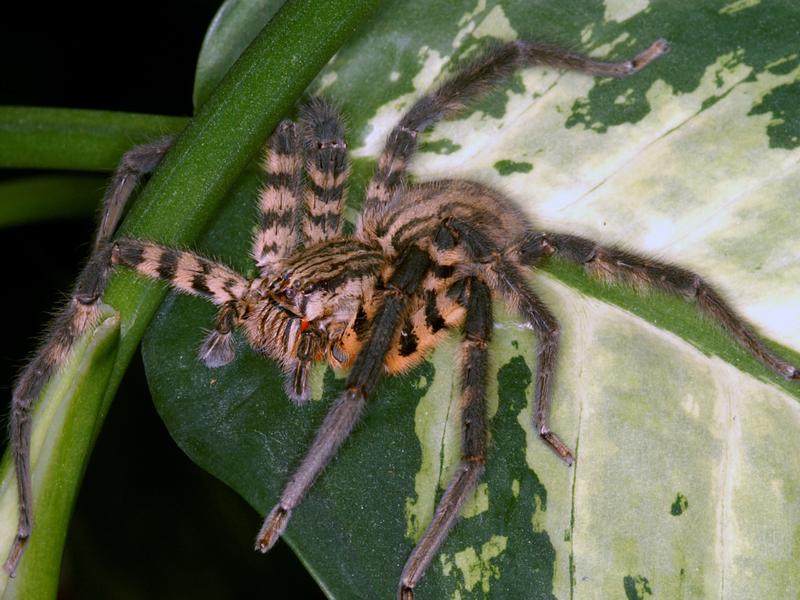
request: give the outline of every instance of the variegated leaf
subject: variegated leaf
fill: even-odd
[[[634,78],[613,81],[543,68],[527,69],[461,117],[434,127],[412,169],[418,179],[458,177],[480,180],[504,191],[543,228],[567,230],[665,258],[707,276],[787,357],[800,358],[800,230],[797,226],[800,148],[800,8],[787,0],[706,2],[701,6],[662,2],[443,2],[423,0],[392,4],[321,73],[312,92],[332,97],[349,117],[350,146],[357,161],[347,218],[355,219],[363,186],[387,132],[412,101],[489,41],[525,38],[551,41],[610,59],[629,57],[660,36],[671,40],[673,52]],[[419,598],[720,598],[795,597],[800,591],[796,565],[800,548],[800,392],[767,372],[683,301],[602,287],[572,267],[553,266],[532,281],[564,325],[563,344],[555,392],[553,426],[578,452],[575,467],[567,468],[533,435],[529,421],[536,340],[515,315],[499,306],[490,394],[491,438],[488,473],[419,589]],[[331,598],[392,598],[404,561],[427,523],[458,457],[456,335],[438,349],[427,364],[383,383],[357,431],[315,486],[290,525],[286,536]],[[239,491],[262,515],[270,508],[341,385],[341,374],[318,370],[311,407],[296,408],[285,399],[278,370],[240,344],[238,360],[212,372],[196,361],[196,351],[214,310],[196,299],[172,297],[164,306],[144,345],[146,363],[157,406],[176,440],[194,460]],[[200,248],[246,271],[256,180],[244,179]]]

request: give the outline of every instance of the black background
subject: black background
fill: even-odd
[[[59,598],[284,598],[290,590],[274,587],[290,580],[292,598],[324,598],[321,592],[289,549],[281,543],[265,558],[251,550],[261,518],[235,493],[190,462],[175,445],[153,409],[138,353],[115,400],[90,462],[70,526],[62,569]],[[100,109],[187,116],[192,112],[191,96],[196,58],[206,29],[220,2],[211,0],[176,3],[147,0],[132,4],[112,2],[100,8],[83,3],[5,7],[0,23],[0,104]],[[55,304],[68,291],[89,246],[94,221],[88,215],[84,218],[0,230],[5,315],[0,357],[0,388],[8,399],[15,374],[34,349],[37,338]],[[0,171],[1,180],[35,173]]]

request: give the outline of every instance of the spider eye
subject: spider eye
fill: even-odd
[[[290,287],[291,288],[286,288],[284,291],[284,295],[290,300],[294,298],[295,294],[296,293],[294,289]]]

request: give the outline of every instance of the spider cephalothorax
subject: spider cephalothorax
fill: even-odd
[[[559,347],[560,328],[556,318],[526,283],[531,268],[555,253],[603,279],[654,288],[692,300],[771,370],[789,379],[800,379],[797,369],[776,355],[702,278],[686,270],[573,235],[537,230],[507,197],[484,185],[459,179],[413,184],[406,180],[407,166],[417,147],[419,134],[439,119],[450,115],[518,68],[542,63],[601,76],[623,76],[635,73],[667,51],[667,43],[660,39],[632,60],[614,63],[601,62],[547,45],[517,41],[495,47],[413,105],[390,133],[367,191],[353,236],[343,235],[341,218],[349,169],[343,128],[336,109],[317,98],[302,110],[299,124],[286,120],[273,133],[264,163],[265,179],[251,253],[260,273],[251,280],[212,260],[144,240],[109,240],[133,180],[152,170],[171,143],[168,139],[128,153],[112,186],[93,257],[44,349],[22,376],[15,391],[12,425],[14,454],[20,483],[20,523],[17,541],[5,568],[12,571],[30,531],[30,484],[27,471],[30,403],[43,378],[63,361],[69,341],[86,328],[112,265],[123,265],[149,277],[167,281],[177,290],[202,296],[220,306],[215,326],[201,346],[200,358],[211,368],[233,361],[232,334],[238,327],[255,350],[279,363],[287,374],[287,394],[298,403],[309,398],[308,372],[318,360],[350,369],[343,394],[332,406],[306,456],[298,466],[257,536],[256,548],[265,552],[277,541],[291,515],[356,424],[382,373],[401,373],[422,360],[450,329],[463,330],[460,370],[461,460],[437,507],[432,522],[414,548],[401,575],[398,597],[408,599],[456,520],[463,503],[480,479],[487,454],[486,407],[488,343],[493,332],[492,305],[495,298],[510,303],[538,336],[533,428],[561,459],[571,464],[574,454],[549,427],[549,416],[553,375]]]

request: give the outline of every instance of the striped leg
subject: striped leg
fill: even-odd
[[[250,282],[229,268],[191,252],[172,249],[150,242],[128,239],[122,239],[114,243],[111,259],[112,264],[126,266],[145,276],[166,281],[176,290],[203,297],[220,306],[214,328],[205,339],[199,350],[199,357],[208,367],[213,368],[228,364],[234,357],[232,331],[239,324],[243,307],[241,303],[250,286]]]
[[[429,256],[414,246],[406,253],[388,282],[383,302],[372,321],[367,339],[358,355],[347,379],[345,391],[332,406],[303,460],[286,485],[277,504],[267,516],[256,540],[256,549],[266,553],[283,533],[293,510],[300,504],[318,476],[331,460],[343,442],[350,434],[366,406],[366,400],[376,385],[384,369],[384,358],[389,350],[394,334],[411,297],[415,294],[429,267]]]
[[[590,274],[609,282],[623,282],[631,284],[642,290],[653,289],[695,301],[700,310],[719,324],[746,350],[773,372],[789,380],[800,380],[800,370],[778,356],[768,348],[743,317],[737,314],[723,299],[718,292],[698,275],[679,267],[613,247],[603,246],[589,239],[567,234],[541,233],[529,236],[520,247],[520,256],[523,261],[533,264],[543,257],[555,253],[567,260],[584,266]]]
[[[480,231],[464,221],[452,218],[447,222],[450,229],[457,235],[460,245],[469,251],[471,261],[484,265],[480,275],[491,289],[505,298],[527,321],[538,337],[537,363],[534,396],[535,406],[533,418],[533,426],[540,436],[562,460],[571,465],[574,460],[573,453],[550,428],[549,419],[553,380],[559,346],[560,326],[554,315],[529,287],[517,265],[503,255],[492,241]],[[519,254],[518,248],[514,247],[514,253]]]
[[[416,545],[406,563],[401,576],[398,594],[399,600],[413,600],[414,589],[455,523],[464,502],[475,487],[483,473],[486,456],[486,409],[485,400],[488,365],[488,344],[492,331],[492,317],[491,294],[487,286],[476,279],[469,279],[468,284],[467,311],[464,328],[461,363],[461,399],[460,404],[462,424],[461,437],[462,441],[461,460],[438,504],[432,521]]]
[[[616,62],[601,62],[582,55],[548,45],[525,41],[516,41],[497,46],[461,70],[432,93],[419,99],[402,118],[389,135],[379,160],[377,170],[368,186],[363,212],[361,227],[380,229],[382,207],[404,183],[407,173],[407,166],[416,150],[419,134],[441,119],[449,117],[463,109],[473,100],[489,91],[519,68],[541,64],[578,71],[597,76],[622,77],[634,74],[668,51],[667,41],[659,40],[631,60]]]
[[[4,572],[12,576],[23,553],[32,529],[32,493],[30,475],[30,443],[33,403],[49,379],[68,359],[75,342],[95,325],[99,316],[99,300],[104,290],[110,273],[109,262],[111,247],[109,240],[116,230],[130,196],[144,177],[154,170],[173,143],[173,138],[167,137],[150,144],[135,147],[123,156],[114,174],[104,197],[102,214],[90,259],[78,277],[68,302],[56,315],[38,352],[17,378],[12,395],[9,430],[11,451],[18,485],[18,504],[19,512],[17,533],[3,568]]]
[[[305,166],[308,178],[305,196],[306,213],[303,223],[304,240],[307,247],[319,242],[341,235],[343,222],[342,213],[346,197],[346,185],[350,170],[341,118],[336,109],[321,98],[315,98],[303,109],[302,118],[306,161]]]
[[[273,274],[278,268],[279,263],[295,249],[299,242],[298,229],[302,212],[301,207],[303,162],[299,136],[295,123],[285,119],[271,136],[263,166],[265,173],[265,182],[260,194],[259,203],[258,223],[254,235],[252,253],[262,276]]]
[[[145,276],[166,281],[176,290],[205,298],[218,305],[227,305],[232,302],[241,301],[249,290],[250,282],[239,274],[227,267],[191,252],[173,249],[151,242],[129,239],[121,239],[114,243],[111,258],[112,264],[126,266]]]

